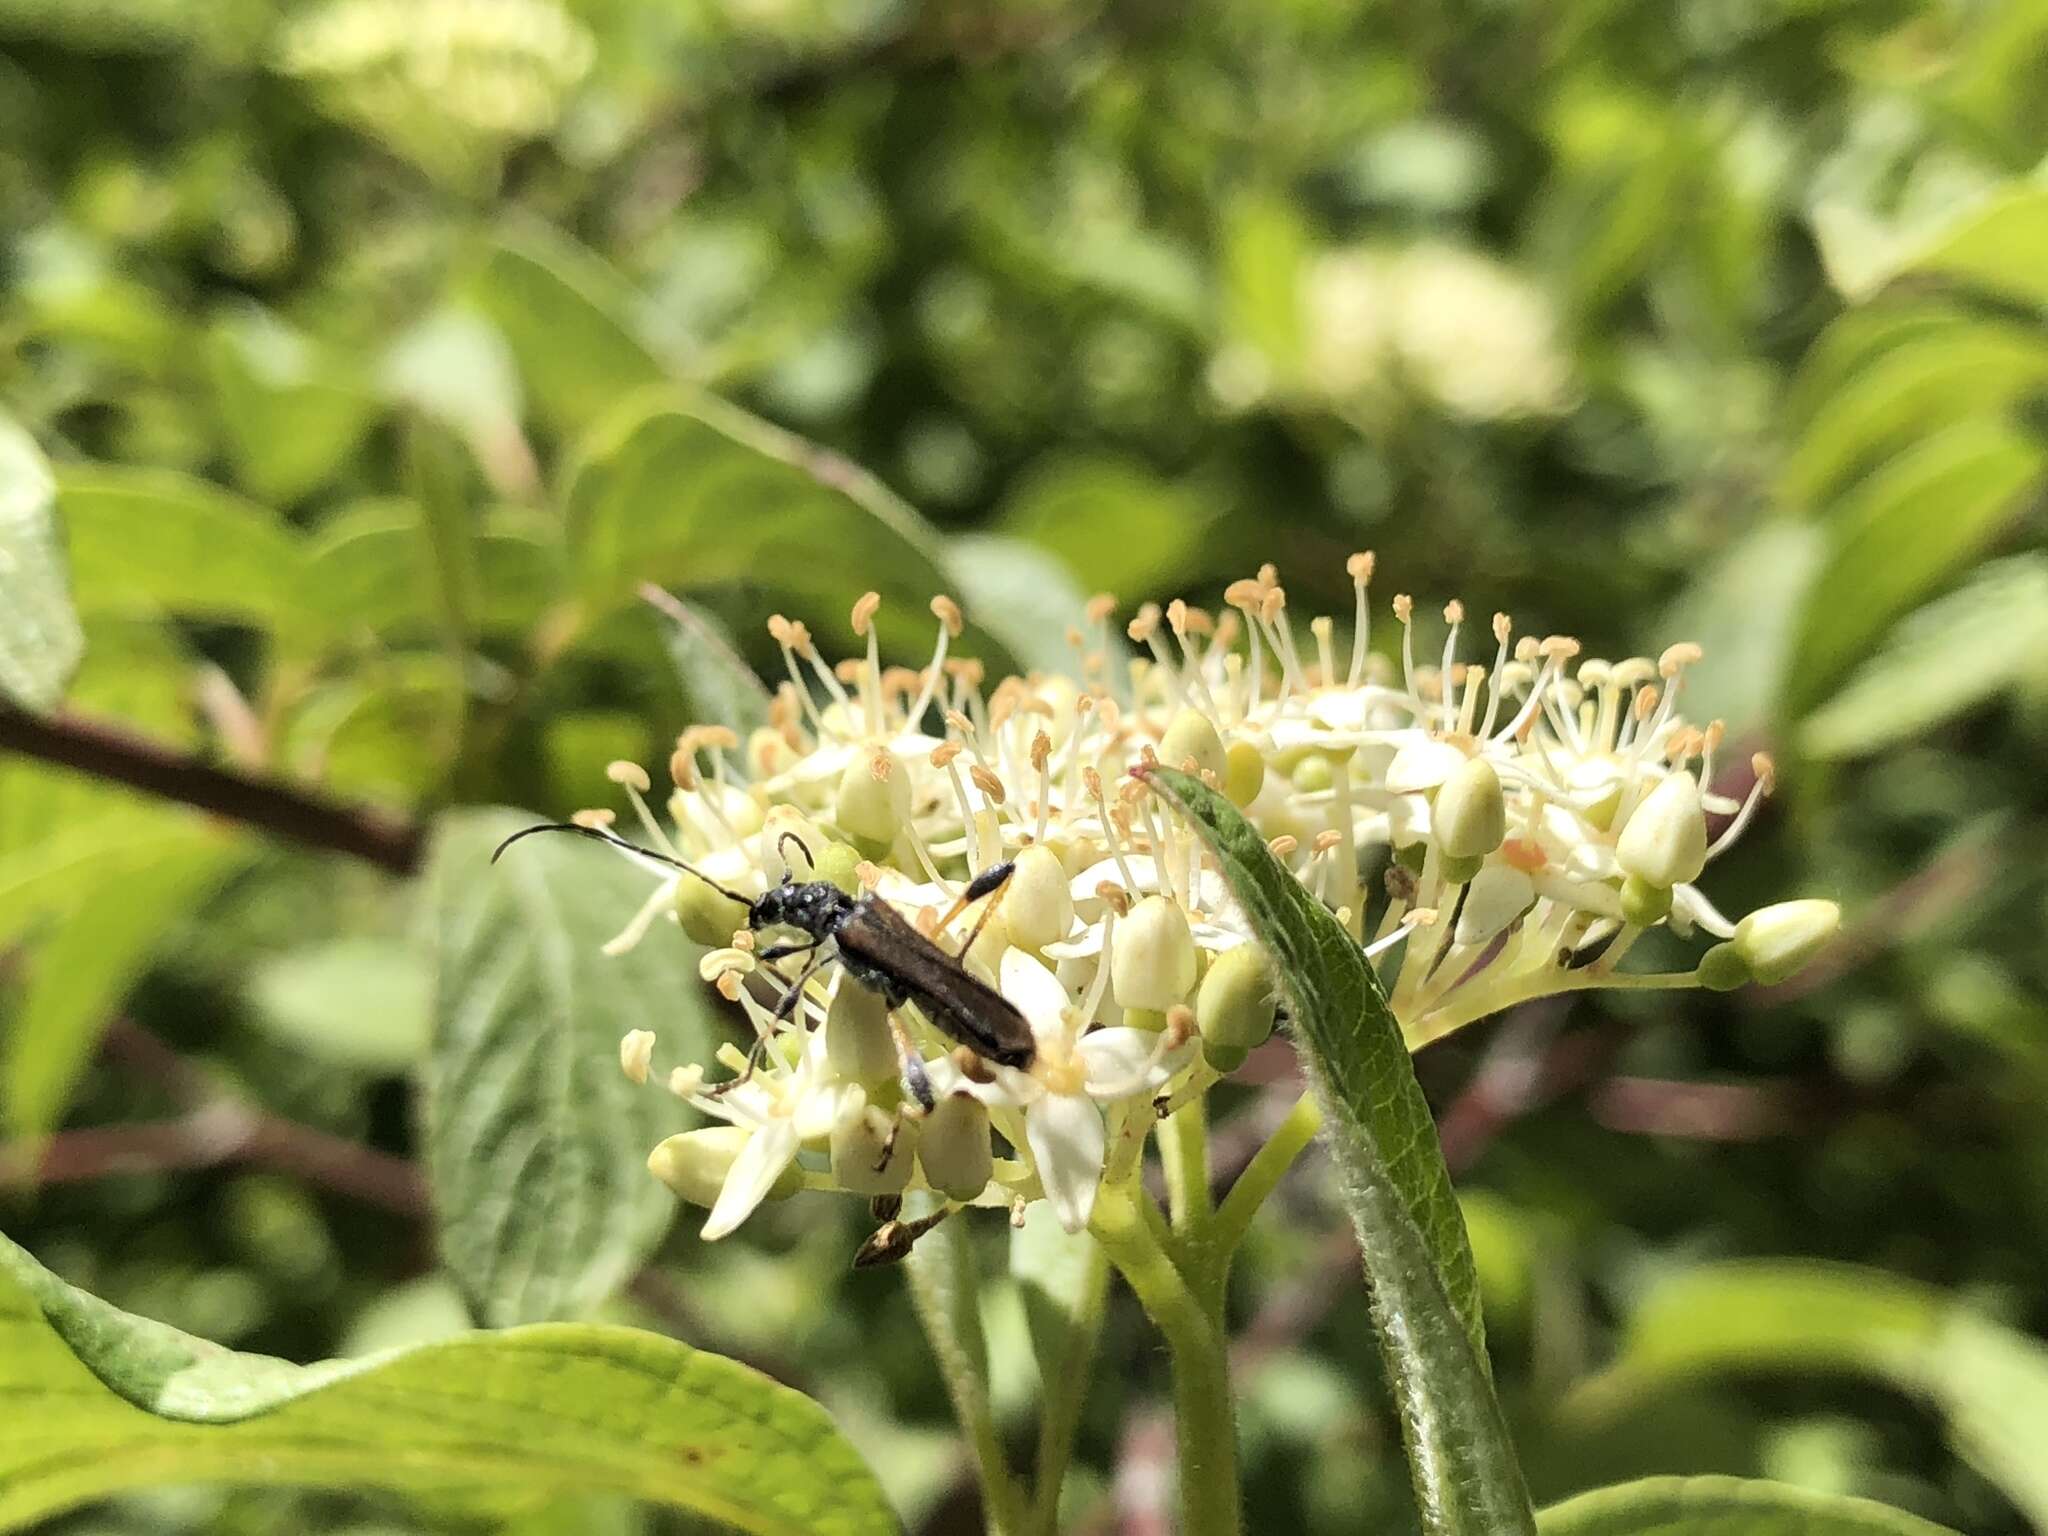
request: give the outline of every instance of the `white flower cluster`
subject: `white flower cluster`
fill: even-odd
[[[1303,287],[1310,380],[1327,394],[1345,398],[1384,388],[1398,380],[1458,415],[1479,421],[1556,414],[1572,402],[1570,366],[1547,298],[1511,268],[1475,251],[1436,241],[1393,250],[1357,246],[1322,254],[1307,271]]]
[[[1573,639],[1521,637],[1496,614],[1488,662],[1460,661],[1467,621],[1454,601],[1435,666],[1419,662],[1415,605],[1398,595],[1399,666],[1370,649],[1370,554],[1349,562],[1357,599],[1344,655],[1333,619],[1315,617],[1299,640],[1273,569],[1231,585],[1220,617],[1185,604],[1146,605],[1126,627],[1138,658],[1114,663],[1108,597],[1093,602],[1076,673],[985,681],[979,663],[948,658],[962,616],[939,597],[937,651],[921,671],[881,665],[870,593],[851,615],[867,656],[832,667],[799,622],[770,620],[788,669],[766,725],[745,740],[715,724],[684,732],[672,757],[666,820],[647,805],[648,775],[629,763],[611,769],[631,797],[659,884],[612,947],[630,947],[663,921],[710,947],[701,969],[753,1024],[755,1050],[720,1054],[735,1076],[712,1086],[700,1065],[674,1068],[667,1086],[719,1124],[668,1138],[649,1166],[684,1197],[710,1207],[705,1237],[729,1233],[763,1201],[804,1187],[839,1188],[892,1205],[909,1188],[928,1188],[949,1203],[1021,1207],[1043,1197],[1070,1231],[1086,1226],[1101,1178],[1129,1175],[1160,1108],[1200,1095],[1272,1032],[1279,985],[1202,845],[1129,770],[1152,760],[1198,773],[1235,803],[1374,958],[1413,1045],[1519,1001],[1582,987],[1728,986],[1788,976],[1832,934],[1839,915],[1831,902],[1788,902],[1731,923],[1694,883],[1743,831],[1772,778],[1762,757],[1740,803],[1711,792],[1723,732],[1686,724],[1677,707],[1696,646],[1615,662],[1582,658]],[[820,945],[796,974],[782,969],[742,901],[793,878],[886,903],[1018,1010],[1035,1042],[1026,1067],[1000,1065],[941,1035],[913,1004],[895,1009]],[[1641,933],[1658,924],[1720,940],[1692,971],[1645,975],[1616,969]],[[627,1072],[646,1079],[656,1039],[638,1030],[621,1047]],[[1008,862],[1013,869],[992,895],[966,902],[969,881]],[[916,1232],[890,1221],[880,1257]],[[601,832],[613,822],[602,810],[578,819]]]

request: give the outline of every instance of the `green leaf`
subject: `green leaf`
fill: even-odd
[[[1216,857],[1257,938],[1271,954],[1291,999],[1294,1035],[1323,1107],[1327,1138],[1362,1251],[1379,1343],[1401,1417],[1423,1528],[1431,1533],[1479,1536],[1534,1529],[1520,1470],[1489,1380],[1476,1270],[1447,1168],[1399,1026],[1357,941],[1270,853],[1263,838],[1223,797],[1178,770],[1157,768],[1147,775],[1154,787],[1193,822]]]
[[[1764,1481],[1719,1476],[1650,1478],[1587,1492],[1547,1508],[1537,1517],[1540,1536],[1949,1536],[1944,1527],[1873,1501]]]
[[[308,554],[309,585],[320,612],[338,633],[368,632],[424,637],[434,632],[437,602],[423,509],[405,498],[381,498],[354,506],[325,522]],[[499,508],[485,515],[470,538],[474,569],[472,620],[485,634],[516,635],[530,629],[564,589],[559,533],[542,514]]]
[[[1215,511],[1195,494],[1164,481],[1139,463],[1102,457],[1060,457],[1038,467],[1005,504],[1000,515],[1000,530],[1056,554],[1083,589],[1129,595],[1171,588],[1195,564]]]
[[[1955,225],[1901,265],[1900,274],[1934,274],[2035,309],[2048,308],[2048,189],[2030,182],[2019,184],[1961,218]]]
[[[1735,542],[1697,575],[1655,630],[1699,643],[1705,652],[1702,661],[1687,671],[1684,690],[1685,710],[1692,719],[1722,719],[1737,740],[1768,726],[1777,715],[1806,594],[1825,554],[1825,535],[1805,521],[1786,518],[1766,520]]]
[[[274,956],[256,967],[248,987],[254,1022],[272,1037],[311,1057],[373,1072],[398,1073],[419,1063],[426,1057],[431,1031],[432,978],[426,960],[415,947],[392,939],[351,935]]]
[[[405,468],[408,488],[421,510],[421,526],[430,555],[429,569],[452,656],[462,658],[475,625],[479,576],[468,469],[462,446],[429,422],[417,418],[408,423],[405,436]]]
[[[1956,323],[1900,341],[1848,378],[1821,404],[1800,435],[1781,482],[1785,498],[1796,505],[1821,509],[1845,480],[1906,437],[1921,437],[1967,417],[1995,415],[2048,381],[2048,334],[2032,326],[1959,317]]]
[[[504,229],[496,238],[472,287],[476,303],[501,331],[518,363],[521,378],[539,411],[558,432],[571,433],[589,427],[627,392],[661,381],[665,371],[637,337],[630,322],[632,296],[623,279],[598,256],[554,230],[535,224]]]
[[[33,948],[24,990],[4,1041],[5,1119],[18,1134],[35,1135],[56,1126],[117,1007],[168,935],[187,919],[204,894],[224,880],[244,854],[205,825],[191,824],[157,842],[152,853],[99,861],[102,883],[83,893],[46,939]]]
[[[9,1403],[10,1432],[0,1442],[0,1529],[23,1530],[46,1516],[123,1490],[197,1481],[389,1489],[417,1495],[458,1495],[486,1486],[510,1500],[600,1489],[686,1509],[762,1536],[887,1536],[898,1528],[873,1477],[819,1405],[740,1364],[650,1334],[616,1327],[557,1325],[472,1334],[372,1356],[303,1366],[227,1350],[117,1309],[60,1281],[10,1241],[0,1237],[0,1393]]]
[[[441,1221],[443,1256],[486,1322],[501,1323],[577,1315],[609,1298],[644,1262],[670,1223],[674,1197],[645,1170],[648,1151],[675,1126],[680,1112],[663,1093],[628,1081],[619,1068],[619,1040],[633,1028],[655,1029],[663,1057],[691,1061],[708,1055],[708,1020],[689,951],[666,924],[628,953],[609,958],[600,951],[653,892],[648,875],[607,851],[576,838],[530,838],[493,865],[492,851],[504,837],[537,819],[516,811],[453,813],[436,830],[425,905],[435,938],[435,1033],[427,1075],[426,1156]]]
[[[1087,598],[1062,560],[1026,540],[1001,534],[977,534],[953,538],[947,549],[946,565],[954,578],[962,605],[976,626],[998,638],[1023,667],[1071,674],[1080,660],[1066,638],[1076,627],[1088,635],[1091,650],[1096,642],[1086,616]],[[1113,632],[1111,661],[1114,667],[1124,654],[1121,634]]]
[[[0,413],[0,587],[6,598],[0,605],[0,696],[35,710],[47,710],[57,703],[83,652],[83,635],[66,589],[65,564],[53,524],[54,482],[48,463],[30,436],[9,417]]]
[[[1922,732],[1976,706],[2037,674],[2048,648],[2048,558],[2034,553],[1985,565],[1960,589],[1928,604],[1907,618],[1874,657],[1853,673],[1844,687],[1805,721],[1799,741],[1804,752],[1816,758],[1841,758],[1871,752]]]
[[[209,330],[204,343],[205,359],[218,403],[218,421],[239,483],[259,499],[288,506],[327,483],[353,454],[371,425],[376,404],[367,392],[323,370],[312,343],[266,311],[250,306],[224,317]]]
[[[1647,1393],[1728,1371],[1846,1372],[1873,1376],[1930,1402],[1943,1417],[1958,1453],[2003,1490],[2036,1526],[2048,1525],[2048,1466],[2038,1454],[2048,1430],[2048,1347],[1961,1306],[1942,1293],[1880,1271],[1833,1264],[1752,1262],[1708,1265],[1673,1276],[1654,1287],[1632,1313],[1614,1364],[1576,1389],[1563,1407],[1568,1416],[1598,1422],[1628,1412]]]
[[[745,581],[804,601],[822,622],[842,613],[866,587],[926,624],[929,599],[946,588],[938,539],[912,510],[863,471],[824,450],[711,398],[658,391],[626,404],[594,433],[567,494],[571,542],[581,590],[598,611],[635,597],[643,581],[687,591]]]
[[[1795,707],[1810,708],[1823,688],[1861,656],[1867,643],[1915,600],[1981,552],[2026,505],[2025,492],[2039,483],[2048,464],[2048,450],[2026,433],[1995,418],[1962,421],[1913,445],[1857,485],[1831,515],[1832,554],[1810,590],[1795,658]]]
[[[303,542],[272,513],[204,481],[173,473],[108,465],[65,466],[58,475],[59,506],[70,548],[75,597],[82,611],[161,611],[285,629],[301,626],[308,608],[307,559]]]
[[[650,590],[649,601],[666,618],[663,630],[669,657],[698,721],[723,724],[737,732],[743,744],[751,731],[767,722],[771,696],[766,686],[742,658],[722,624],[702,610],[656,588]]]

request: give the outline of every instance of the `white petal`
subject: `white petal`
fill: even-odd
[[[1014,946],[1003,951],[1000,966],[1000,991],[1025,1017],[1040,1040],[1063,1038],[1066,1028],[1064,1014],[1071,1001],[1067,992],[1053,972],[1032,956]]]
[[[1161,1035],[1157,1032],[1126,1027],[1097,1030],[1082,1039],[1077,1050],[1085,1065],[1088,1092],[1097,1098],[1120,1099],[1154,1092],[1191,1060],[1197,1042],[1189,1039],[1171,1050],[1160,1054]]]
[[[1727,939],[1733,936],[1736,925],[1723,915],[1695,885],[1681,883],[1673,888],[1673,912],[1684,920],[1701,928],[1718,938]]]
[[[1060,960],[1090,957],[1101,953],[1103,941],[1103,925],[1100,921],[1080,928],[1078,932],[1069,938],[1045,945],[1042,952],[1053,959]]]
[[[792,1119],[777,1115],[752,1136],[731,1167],[718,1199],[704,1223],[701,1235],[707,1241],[719,1239],[737,1228],[756,1208],[798,1152],[799,1139]]]
[[[1027,1073],[992,1063],[983,1064],[989,1076],[989,1081],[979,1081],[962,1074],[949,1055],[926,1061],[926,1072],[935,1096],[940,1099],[962,1093],[992,1108],[1023,1108],[1044,1095],[1044,1087]]]
[[[1385,788],[1399,794],[1419,793],[1437,787],[1466,762],[1468,756],[1457,747],[1441,740],[1425,739],[1401,747],[1388,767],[1384,782]]]
[[[1095,910],[1100,903],[1096,887],[1106,883],[1126,888],[1125,869],[1129,872],[1129,888],[1134,896],[1160,890],[1162,883],[1157,861],[1149,855],[1131,853],[1124,856],[1121,866],[1114,858],[1101,860],[1085,869],[1070,880],[1070,896],[1077,904],[1087,904],[1089,910]]]
[[[1088,1224],[1102,1172],[1106,1138],[1100,1110],[1087,1097],[1047,1094],[1026,1112],[1026,1135],[1045,1195],[1062,1227],[1070,1233],[1082,1230]]]
[[[1470,882],[1456,925],[1455,942],[1461,945],[1483,945],[1504,929],[1532,905],[1535,898],[1535,887],[1527,874],[1511,866],[1496,864],[1485,867]]]

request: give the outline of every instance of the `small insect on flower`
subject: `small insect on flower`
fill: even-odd
[[[782,1020],[795,1010],[810,979],[834,951],[849,978],[882,996],[891,1011],[913,1002],[935,1028],[960,1045],[1003,1067],[1029,1069],[1037,1052],[1033,1030],[1015,1005],[967,970],[963,962],[994,906],[988,905],[956,954],[949,954],[876,895],[853,897],[826,880],[797,881],[786,867],[783,881],[752,899],[717,884],[683,861],[637,845],[603,828],[572,823],[544,823],[511,835],[493,853],[493,862],[516,841],[541,832],[567,832],[597,840],[696,877],[719,894],[745,906],[749,929],[795,928],[808,939],[772,945],[757,952],[763,964],[801,954],[811,958],[778,1000],[773,1016]],[[921,1057],[891,1016],[906,1089],[926,1111],[935,1103]],[[1015,867],[1006,861],[986,869],[969,883],[939,927],[973,903],[997,894]],[[795,841],[813,866],[809,849],[791,832],[780,841]],[[763,1043],[758,1040],[747,1064],[750,1074]]]

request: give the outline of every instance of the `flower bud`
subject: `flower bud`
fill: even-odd
[[[893,1080],[898,1064],[897,1053],[887,1020],[887,1004],[880,995],[842,972],[829,1002],[825,1022],[827,1060],[832,1069],[845,1080],[872,1086]]]
[[[1176,904],[1157,894],[1144,897],[1114,928],[1111,978],[1117,1002],[1123,1007],[1163,1011],[1183,1001],[1195,983],[1197,971],[1196,948],[1186,916]]]
[[[919,1129],[916,1122],[894,1117],[871,1105],[864,1105],[856,1112],[848,1114],[835,1126],[829,1142],[833,1177],[842,1188],[861,1195],[899,1194],[906,1188],[915,1159]]]
[[[1783,982],[1802,968],[1832,939],[1840,925],[1840,907],[1830,900],[1806,899],[1773,904],[1750,914],[1738,923],[1731,944],[1747,965],[1755,980],[1767,986]]]
[[[654,1148],[647,1159],[648,1170],[684,1200],[708,1208],[714,1204],[733,1165],[753,1133],[745,1127],[722,1125],[671,1135]],[[765,1198],[770,1201],[785,1198],[801,1189],[801,1173],[793,1164],[778,1177]]]
[[[1198,771],[1213,773],[1221,780],[1227,766],[1226,749],[1215,726],[1207,715],[1189,706],[1181,710],[1167,727],[1158,750],[1160,760],[1168,766],[1178,768],[1189,758],[1194,758]]]
[[[1731,941],[1716,945],[1703,956],[1696,970],[1696,974],[1702,986],[1715,991],[1730,991],[1747,984],[1752,978],[1749,966]]]
[[[1616,861],[1624,874],[1635,876],[1650,885],[1666,888],[1696,879],[1704,867],[1708,843],[1705,819],[1698,784],[1689,772],[1668,774],[1628,817],[1616,845]]]
[[[1013,943],[1033,951],[1066,938],[1072,926],[1074,911],[1068,876],[1056,852],[1037,844],[1024,848],[1017,856],[1014,869],[1004,889],[1001,909]]]
[[[1445,779],[1437,791],[1432,808],[1432,831],[1441,850],[1448,859],[1466,860],[1483,858],[1499,847],[1506,834],[1506,805],[1500,778],[1493,765],[1482,757],[1465,761]]]
[[[1230,743],[1225,754],[1225,768],[1222,776],[1224,793],[1238,808],[1248,807],[1259,794],[1265,779],[1265,762],[1257,747],[1249,741],[1239,740]]]
[[[875,844],[891,845],[910,814],[912,799],[910,776],[904,765],[890,753],[859,753],[842,774],[835,800],[835,818],[840,828],[849,834]]]
[[[986,1109],[970,1095],[956,1094],[941,1101],[923,1122],[918,1139],[917,1158],[928,1184],[955,1200],[969,1201],[986,1189],[993,1169],[989,1121]]]
[[[1290,773],[1290,782],[1297,791],[1308,794],[1326,791],[1334,787],[1338,770],[1329,757],[1317,752],[1310,752],[1301,756],[1294,764]]]
[[[1219,1071],[1233,1071],[1255,1047],[1267,1040],[1274,1027],[1278,1003],[1273,973],[1263,948],[1247,942],[1224,952],[1214,958],[1197,991],[1194,1009],[1206,1059]]]
[[[1653,885],[1636,875],[1629,875],[1623,881],[1620,894],[1622,915],[1628,923],[1642,927],[1654,926],[1669,915],[1672,905],[1672,895],[1669,887]]]
[[[1386,769],[1384,786],[1388,791],[1399,794],[1424,793],[1434,790],[1460,769],[1468,760],[1462,750],[1448,742],[1429,739],[1406,744],[1399,749]]]
[[[857,869],[862,860],[860,851],[845,843],[830,840],[820,849],[814,874],[815,878],[830,883],[849,896],[858,896],[861,892]]]
[[[731,944],[734,932],[747,926],[748,910],[746,906],[721,893],[693,874],[679,872],[672,905],[680,927],[691,940],[705,946],[720,947]]]

